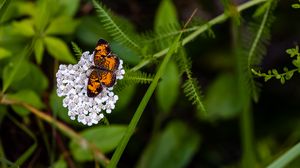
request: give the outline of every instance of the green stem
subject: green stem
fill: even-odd
[[[273,77],[277,78],[275,77],[279,75],[280,76],[288,75],[286,74],[291,73],[293,73],[299,71],[299,69],[297,68],[293,69],[292,69],[286,72],[282,73],[278,73],[278,75],[272,74],[261,73],[256,71],[253,69],[251,69],[251,71],[253,74],[258,76],[259,77]]]
[[[237,49],[238,47],[239,49],[239,38],[240,40],[238,26],[236,25],[234,21],[232,21],[232,30],[233,42],[232,46],[236,61],[236,69],[237,73],[238,89],[239,99],[241,102],[242,107],[242,111],[240,117],[240,129],[241,133],[242,153],[242,167],[245,168],[251,168],[255,167],[255,158],[253,144],[253,122],[251,110],[251,96],[245,77],[243,66],[244,66],[242,59]]]
[[[156,87],[158,82],[165,70],[166,66],[174,52],[176,51],[181,34],[177,37],[177,38],[173,43],[168,52],[166,56],[162,62],[153,80],[141,101],[124,135],[122,139],[112,157],[111,161],[108,166],[108,168],[114,168],[116,167],[125,148],[129,141],[129,140],[133,133],[141,116],[153,93]]]
[[[205,24],[201,26],[199,26],[199,28],[189,35],[183,39],[183,44],[181,45],[184,45],[190,42],[202,33],[210,29],[211,26],[221,23],[230,17],[226,14],[224,13],[220,15],[211,20]],[[237,7],[238,12],[240,12],[251,7],[267,1],[268,0],[251,0],[253,1],[249,1]],[[140,69],[150,63],[152,61],[149,59],[147,59],[140,62],[140,63],[131,69],[131,71],[136,71]],[[153,55],[154,58],[158,58],[163,56],[164,55],[168,52],[169,48],[166,48]]]
[[[243,110],[241,114],[240,122],[241,130],[243,155],[242,160],[242,164],[244,168],[251,168],[255,167],[255,157],[253,141],[253,121],[250,102],[250,98],[247,99],[249,100],[245,100],[245,104],[243,104]]]

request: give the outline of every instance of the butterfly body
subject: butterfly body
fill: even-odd
[[[103,89],[103,86],[107,87],[111,87],[115,84],[116,80],[116,70],[118,69],[119,65],[119,59],[116,55],[112,54],[108,42],[102,39],[100,39],[97,44],[94,53],[94,65],[91,67],[92,71],[90,75],[89,76],[87,88],[87,93],[88,97],[95,97],[99,94],[100,94]]]

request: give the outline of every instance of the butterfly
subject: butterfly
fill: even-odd
[[[100,39],[97,44],[95,48],[94,55],[94,65],[91,67],[92,71],[89,76],[88,78],[87,93],[88,97],[95,97],[102,92],[103,88],[103,86],[107,87],[111,87],[115,84],[116,80],[116,70],[118,69],[120,61],[118,57],[116,55],[112,53],[108,42],[103,39]]]

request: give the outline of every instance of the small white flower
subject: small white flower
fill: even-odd
[[[90,125],[96,124],[104,117],[104,113],[111,113],[114,108],[115,108],[115,104],[118,100],[118,96],[113,93],[113,87],[108,88],[104,86],[101,93],[95,97],[87,97],[87,91],[88,77],[92,71],[90,68],[94,65],[93,60],[94,54],[87,51],[82,54],[80,61],[74,65],[60,65],[57,74],[56,72],[57,84],[57,92],[58,96],[66,96],[63,100],[63,106],[69,109],[68,114],[71,120],[76,120],[82,124],[92,126]],[[123,62],[121,59],[119,66],[115,73],[116,73],[116,79],[123,79],[125,72],[123,68]]]

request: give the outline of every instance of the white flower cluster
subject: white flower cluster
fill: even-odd
[[[100,94],[95,97],[87,97],[87,91],[88,77],[93,69],[89,69],[94,65],[93,62],[94,54],[89,54],[88,51],[83,53],[80,60],[78,64],[72,65],[60,65],[58,71],[56,75],[57,81],[57,93],[59,97],[64,96],[63,102],[63,106],[68,108],[68,114],[73,121],[77,118],[77,121],[90,126],[99,122],[104,116],[103,112],[110,113],[115,108],[115,104],[119,97],[113,93],[113,87],[108,88],[103,85],[103,90]],[[116,79],[122,79],[125,73],[123,66],[123,61],[121,60],[118,68],[116,71]]]

